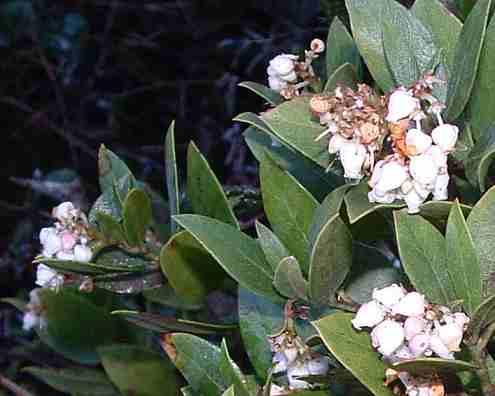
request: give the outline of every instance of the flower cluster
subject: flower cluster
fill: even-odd
[[[432,76],[428,75],[409,88],[399,87],[389,95],[379,96],[367,85],[360,84],[357,91],[338,86],[331,95],[316,95],[311,98],[309,106],[311,111],[327,129],[315,139],[318,140],[330,134],[328,148],[329,154],[336,154],[344,169],[344,177],[357,181],[370,174],[369,184],[371,188],[368,197],[370,202],[391,203],[397,200],[404,200],[408,207],[410,213],[417,213],[421,204],[432,194],[434,200],[447,200],[449,177],[447,166],[447,156],[455,147],[459,131],[455,125],[445,123],[441,115],[444,106],[432,95],[433,86],[441,81]]]
[[[381,148],[384,137],[387,133],[386,124],[384,120],[386,109],[384,98],[375,94],[370,87],[361,83],[356,91],[350,88],[337,87],[331,96],[321,95],[316,95],[312,97],[309,104],[312,114],[318,118],[321,124],[326,126],[326,130],[315,139],[319,140],[330,134],[328,150],[331,154],[337,154],[344,169],[346,178],[358,180],[373,169],[375,155]]]
[[[278,92],[288,100],[300,94],[301,89],[311,84],[316,78],[313,68],[311,64],[325,48],[324,42],[318,39],[313,39],[310,45],[310,49],[305,51],[305,59],[299,62],[299,56],[291,54],[280,54],[271,60],[267,69],[269,87]]]
[[[91,248],[88,245],[89,240],[88,235],[88,222],[84,213],[80,210],[74,207],[73,202],[64,202],[53,209],[52,215],[56,221],[52,227],[46,227],[41,229],[39,238],[43,248],[41,254],[44,258],[55,258],[59,260],[73,260],[83,262],[89,262],[92,256]],[[57,289],[64,283],[64,277],[45,264],[39,264],[37,268],[36,280],[36,284],[42,287],[47,287]]]
[[[419,212],[419,206],[433,193],[433,200],[447,200],[448,193],[449,176],[447,166],[447,156],[454,149],[458,136],[458,128],[453,125],[444,123],[441,113],[443,107],[425,88],[432,88],[428,79],[426,82],[407,90],[401,86],[390,95],[388,102],[388,111],[386,119],[389,123],[390,136],[394,153],[387,156],[376,164],[369,182],[371,189],[368,197],[371,202],[390,203],[397,199],[405,200],[411,214]],[[428,118],[427,114],[437,121],[437,126],[429,132],[422,126]],[[428,106],[426,113],[422,108],[420,99],[426,99]]]
[[[436,356],[446,359],[454,359],[454,352],[459,351],[465,329],[469,319],[463,312],[453,312],[448,308],[444,306],[429,304],[419,292],[408,292],[396,283],[382,289],[374,289],[371,301],[361,306],[352,322],[353,327],[360,330],[364,327],[372,329],[371,334],[372,344],[387,362],[393,363],[416,358]],[[412,385],[422,381],[409,375],[399,375],[410,396],[417,395],[417,385]]]
[[[288,382],[288,389],[290,390],[311,388],[311,384],[298,378],[319,375],[326,375],[329,369],[329,362],[327,358],[310,350],[300,337],[288,326],[278,333],[269,338],[271,349],[273,353],[273,374],[286,373]],[[272,384],[271,394],[284,394],[280,387]]]

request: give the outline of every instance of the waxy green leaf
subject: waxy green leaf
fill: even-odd
[[[174,218],[180,225],[192,234],[195,238],[225,270],[231,276],[241,285],[259,294],[276,301],[280,300],[272,285],[273,277],[273,271],[270,264],[266,262],[263,252],[255,240],[230,225],[200,215],[179,215]]]
[[[449,217],[446,233],[446,268],[449,273],[451,279],[454,287],[456,299],[463,300],[463,306],[468,314],[471,314],[481,302],[482,289],[482,285],[479,260],[477,255],[472,237],[458,203],[456,202],[452,207]]]
[[[292,255],[281,260],[275,272],[274,283],[275,288],[284,296],[294,299],[307,300],[307,282],[304,278],[298,261]]]
[[[271,105],[276,106],[284,102],[284,98],[277,92],[261,84],[255,82],[249,81],[245,81],[238,84],[238,86],[248,89],[256,94],[265,100]]]
[[[484,300],[476,309],[473,313],[466,332],[474,342],[476,342],[484,329],[495,321],[495,295],[492,295]]]
[[[175,373],[172,365],[168,361],[158,354],[149,350],[133,345],[118,344],[106,347],[102,347],[98,349],[102,364],[105,370],[112,381],[124,396],[161,396],[166,389],[167,395],[179,395],[179,380]]]
[[[168,129],[165,140],[164,152],[165,154],[165,161],[166,183],[168,198],[169,209],[171,218],[180,213],[180,196],[178,176],[176,152],[175,145],[175,121],[172,121]],[[170,223],[172,233],[177,232],[177,226],[171,219]]]
[[[492,0],[478,0],[465,22],[462,29],[457,43],[452,74],[448,84],[447,103],[446,116],[448,120],[453,120],[458,118],[463,111],[470,97],[471,93],[477,73],[481,52],[485,39],[486,29]]]
[[[196,214],[214,218],[239,228],[238,222],[223,190],[221,185],[206,160],[195,145],[191,142],[188,148],[187,165],[188,169],[187,176],[187,195]]]
[[[359,332],[352,327],[351,321],[353,314],[338,312],[311,323],[317,330],[325,345],[344,367],[350,371],[354,376],[376,396],[393,396],[392,390],[384,385],[383,381],[384,375],[387,365],[379,358],[379,354],[372,348],[370,335],[364,331]]]
[[[348,87],[356,89],[358,80],[357,74],[354,66],[348,63],[344,63],[344,64],[338,67],[332,75],[330,75],[324,88],[323,91],[328,93],[332,92],[339,86],[344,87]]]
[[[256,221],[255,225],[258,236],[258,241],[264,253],[266,259],[275,271],[279,264],[281,260],[291,255],[277,236],[267,227],[260,222]]]
[[[466,176],[473,187],[479,187],[482,193],[487,189],[486,182],[489,169],[495,158],[495,124],[494,124],[484,131],[475,144],[469,153],[469,155],[465,161],[465,168]]]
[[[152,221],[152,212],[151,201],[147,194],[142,190],[134,189],[129,192],[124,202],[123,209],[123,223],[128,243],[133,246],[140,246],[144,244],[145,234]]]
[[[326,69],[327,77],[330,77],[338,68],[347,63],[353,65],[356,71],[360,72],[362,67],[359,51],[351,35],[342,21],[336,16],[331,23],[327,38],[326,53]]]
[[[454,285],[448,271],[446,271],[446,244],[445,239],[441,233],[430,223],[420,216],[411,216],[404,210],[394,212],[394,216],[397,242],[402,264],[408,276],[412,283],[418,291],[426,295],[429,301],[439,304],[447,305],[456,299]]]
[[[422,358],[418,359],[408,360],[393,364],[393,368],[398,371],[403,371],[413,375],[426,375],[435,372],[441,374],[450,374],[470,370],[475,370],[477,367],[470,363],[459,360],[453,360],[437,358]]]
[[[290,175],[277,166],[270,158],[266,157],[261,163],[260,168],[260,178],[263,201],[265,212],[275,233],[299,262],[304,273],[308,273],[309,267],[310,242],[307,236],[314,212],[317,206],[317,202],[306,189],[302,186]]]

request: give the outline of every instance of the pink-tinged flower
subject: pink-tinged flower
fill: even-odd
[[[419,293],[415,292],[410,292],[395,305],[391,308],[393,313],[403,315],[409,317],[417,317],[423,315],[426,307],[425,299],[423,295]]]
[[[438,356],[445,359],[454,359],[454,358],[453,354],[443,342],[440,337],[436,335],[432,335],[430,338],[430,349]]]
[[[415,150],[415,155],[421,154],[425,152],[430,148],[432,144],[432,137],[423,132],[418,129],[410,129],[406,135],[406,146],[413,146]]]
[[[39,286],[44,287],[56,288],[62,285],[64,281],[64,277],[54,270],[47,266],[43,264],[38,264],[36,275],[36,279],[35,283]]]
[[[408,317],[405,322],[404,325],[405,336],[406,340],[410,340],[416,336],[417,335],[425,331],[426,329],[427,323],[425,319],[418,317]]]
[[[454,322],[443,325],[436,324],[435,328],[438,333],[438,336],[442,342],[447,348],[451,352],[455,352],[460,351],[460,345],[462,341],[463,335],[463,327]]]
[[[385,311],[383,307],[376,301],[370,301],[370,302],[363,304],[359,309],[355,317],[351,321],[354,328],[361,330],[362,327],[373,327],[383,321],[385,317]]]
[[[63,231],[60,235],[60,236],[62,243],[62,249],[66,251],[68,251],[72,250],[75,245],[76,245],[77,241],[76,237],[69,231]]]
[[[385,307],[390,308],[396,304],[406,295],[406,291],[400,286],[396,284],[391,285],[380,289],[374,289],[372,294],[372,298],[377,301],[384,305]]]
[[[62,222],[69,220],[73,217],[73,214],[75,210],[75,208],[72,202],[64,202],[53,208],[52,215],[58,220]]]
[[[51,257],[62,249],[62,241],[55,228],[53,227],[49,227],[45,228],[42,228],[39,235],[39,239],[43,247],[42,255],[46,257]]]
[[[421,357],[424,356],[425,352],[430,348],[430,339],[431,337],[427,334],[418,334],[412,338],[409,342],[409,347],[411,351],[415,358]]]
[[[397,350],[403,343],[405,338],[404,335],[404,330],[401,324],[393,320],[386,320],[377,325],[373,330],[371,334],[374,344],[377,348],[379,352],[383,355],[387,357]]]
[[[389,99],[388,108],[388,113],[386,117],[386,121],[395,123],[414,114],[416,112],[420,110],[420,104],[419,100],[415,98],[412,94],[403,88],[399,88],[391,94]]]

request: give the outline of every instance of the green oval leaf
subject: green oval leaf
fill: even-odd
[[[151,201],[147,194],[142,190],[134,189],[129,192],[123,204],[123,223],[128,243],[134,246],[139,246],[143,245],[147,228],[149,227],[152,221],[152,210]]]
[[[266,157],[260,164],[260,180],[265,212],[275,233],[299,262],[304,273],[308,273],[309,267],[309,258],[310,242],[307,235],[310,227],[314,212],[317,206],[317,202],[306,189],[302,186],[289,174],[277,166],[270,158]]]
[[[445,240],[446,240],[446,268],[449,273],[454,286],[455,294],[457,299],[463,300],[463,305],[467,313],[471,314],[481,302],[482,289],[482,285],[479,262],[472,237],[465,220],[458,202],[452,206],[448,221]]]
[[[254,292],[275,300],[280,300],[272,285],[273,277],[273,271],[267,262],[261,249],[255,240],[230,225],[200,215],[179,215],[174,218],[180,225],[192,234],[195,238],[225,270],[231,276],[240,284]]]
[[[250,396],[250,389],[248,388],[248,384],[247,379],[244,375],[239,367],[230,356],[228,349],[227,344],[225,339],[223,339],[221,345],[221,358],[219,366],[219,370],[223,375],[227,384],[233,384],[232,386],[235,391],[235,395],[240,396]]]
[[[173,348],[173,356],[168,355],[177,368],[186,379],[189,385],[197,392],[205,396],[216,396],[222,393],[228,386],[226,379],[219,369],[220,363],[222,359],[222,354],[220,348],[198,337],[188,334],[177,333],[172,335],[168,340],[169,346]]]
[[[481,277],[484,284],[484,291],[486,295],[492,294],[495,290],[494,274],[495,272],[495,225],[493,221],[495,214],[495,186],[488,190],[473,208],[467,220],[467,224],[479,259],[479,263],[481,271]]]
[[[116,154],[109,150],[103,145],[101,145],[98,154],[99,181],[100,187],[102,193],[108,189],[111,190],[117,187],[118,189],[127,183],[122,184],[126,179],[131,187],[135,184],[135,179],[132,173],[125,163]],[[122,200],[123,200],[129,191],[121,190],[120,189],[119,194]]]
[[[311,303],[323,305],[328,304],[335,299],[335,294],[346,278],[350,270],[352,262],[352,237],[347,227],[337,214],[325,223],[312,241],[311,262],[309,274],[309,291],[311,298]]]
[[[171,218],[180,213],[180,198],[179,183],[175,145],[175,121],[172,121],[168,129],[165,140],[164,152],[165,154],[165,162],[166,182],[170,214]],[[177,232],[177,226],[171,219],[170,224],[172,233]]]
[[[455,291],[453,282],[446,268],[446,246],[445,239],[441,233],[430,223],[420,216],[410,216],[407,211],[394,211],[394,217],[397,242],[402,264],[408,276],[412,283],[418,291],[426,295],[429,301],[439,304],[446,305],[455,300]]]
[[[393,392],[384,385],[383,381],[387,365],[379,358],[379,354],[372,348],[370,336],[367,332],[357,332],[351,325],[352,314],[337,312],[312,323],[317,330],[325,345],[344,367],[350,371],[354,376],[376,396],[392,396]]]
[[[191,142],[188,147],[187,166],[187,195],[191,203],[193,210],[196,214],[202,215],[216,219],[239,228],[238,222],[223,190],[221,185],[211,169],[208,163],[195,145]]]
[[[471,150],[465,162],[465,168],[466,176],[470,182],[475,187],[479,187],[482,193],[487,189],[486,182],[489,169],[495,158],[495,124],[483,131],[483,132]]]
[[[411,8],[411,12],[421,21],[423,25],[429,29],[432,34],[436,47],[440,49],[445,56],[447,69],[450,75],[453,69],[456,45],[463,25],[461,21],[442,4],[440,0],[416,0]]]
[[[266,259],[272,267],[274,272],[281,260],[291,255],[277,236],[267,227],[258,221],[256,221],[255,225],[258,237],[258,241],[264,253]]]
[[[434,61],[437,54],[437,49],[432,35],[412,13],[398,2],[394,0],[387,0],[387,5],[384,9],[384,19],[382,37],[384,49],[387,61],[398,85],[410,86],[427,72],[432,70]]]
[[[331,23],[327,38],[326,53],[326,68],[327,76],[331,76],[337,69],[346,63],[353,65],[356,71],[361,71],[362,66],[359,51],[352,37],[344,24],[339,17],[335,17]]]
[[[112,216],[104,212],[96,211],[95,214],[95,218],[99,228],[105,239],[110,242],[120,242],[125,241],[124,231],[120,223]]]
[[[184,231],[176,234],[163,246],[160,255],[160,264],[163,272],[176,293],[186,301],[190,303],[198,303],[204,300],[205,296],[211,291],[219,287],[225,278],[225,272],[220,268],[215,260],[199,243],[190,233]]]
[[[175,374],[173,366],[168,361],[158,354],[140,347],[132,345],[114,345],[106,347],[102,347],[98,349],[102,364],[105,370],[112,381],[124,396],[162,396],[165,389],[168,395],[179,395],[179,380]]]
[[[307,300],[307,295],[306,291],[307,287],[307,282],[304,278],[298,261],[292,255],[283,259],[280,262],[275,272],[274,283],[275,288],[284,296],[294,299]]]
[[[492,0],[478,0],[476,4],[466,20],[462,29],[457,43],[452,74],[448,84],[447,103],[446,116],[448,120],[453,120],[459,117],[463,111],[469,99],[477,73],[480,56],[485,38],[487,24]]]
[[[249,81],[245,81],[238,84],[238,86],[246,88],[253,92],[265,100],[271,105],[276,106],[284,102],[284,98],[277,92],[261,84],[255,82]]]
[[[476,343],[479,338],[482,331],[488,326],[495,321],[495,295],[492,295],[484,300],[476,309],[473,314],[469,323],[468,328],[466,332],[469,334],[471,339]]]
[[[347,9],[350,17],[352,33],[360,53],[368,67],[374,79],[383,91],[387,91],[394,87],[395,83],[392,75],[388,67],[382,42],[382,32],[383,26],[386,21],[382,21],[382,17],[386,4],[386,0],[346,0]]]

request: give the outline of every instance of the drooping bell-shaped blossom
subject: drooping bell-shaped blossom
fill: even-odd
[[[361,306],[355,316],[352,320],[353,327],[359,330],[363,327],[373,327],[380,323],[380,322],[384,320],[386,311],[380,303],[374,300],[369,302],[362,305]]]
[[[420,110],[420,101],[414,97],[412,93],[403,88],[399,88],[393,92],[390,96],[388,104],[388,111],[386,119],[389,122],[395,123],[414,114],[416,112]]]

